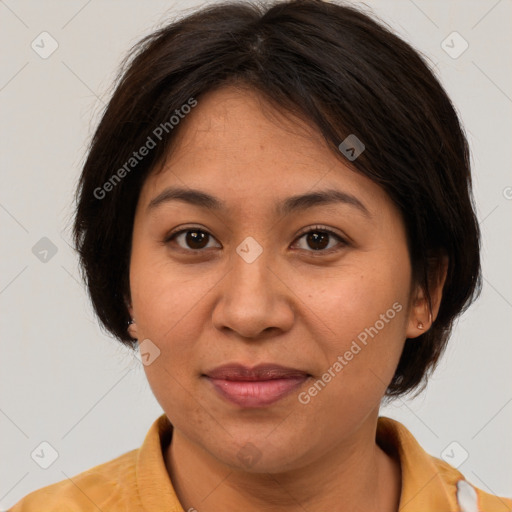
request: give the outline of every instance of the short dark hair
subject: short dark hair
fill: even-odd
[[[291,0],[263,6],[248,3],[228,2],[202,8],[155,31],[135,45],[124,61],[114,91],[91,142],[78,186],[74,236],[82,271],[95,311],[106,329],[127,346],[137,345],[127,332],[130,252],[135,209],[144,180],[168,156],[180,124],[173,129],[170,119],[182,106],[223,85],[247,86],[261,94],[276,109],[298,116],[317,128],[337,156],[354,169],[382,187],[403,214],[414,281],[422,285],[430,304],[429,285],[440,273],[440,256],[448,257],[448,269],[438,316],[431,328],[415,340],[407,340],[395,374],[385,393],[388,398],[424,388],[428,374],[433,370],[446,345],[455,318],[475,299],[481,289],[480,235],[473,204],[468,144],[454,107],[440,83],[419,54],[384,25],[354,7],[316,0]],[[337,147],[351,133],[365,144],[365,151],[355,160],[349,161]],[[146,144],[160,125],[158,144],[130,168],[126,166],[134,152]]]

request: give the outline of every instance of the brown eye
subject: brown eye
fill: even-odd
[[[322,228],[315,228],[302,234],[297,240],[305,239],[305,246],[299,247],[309,252],[323,252],[328,253],[338,245],[344,246],[347,245],[346,241],[338,234],[328,229]],[[333,239],[337,240],[339,244],[329,245]]]
[[[188,247],[195,249],[203,249],[207,244],[209,235],[204,232],[196,230],[191,231],[187,231],[185,234],[185,241]]]
[[[195,228],[191,228],[187,229],[184,229],[173,234],[166,239],[166,242],[176,241],[179,247],[186,250],[199,251],[207,248],[211,237],[213,241],[213,237],[207,232],[203,230]]]
[[[325,233],[311,232],[306,235],[306,242],[312,249],[317,250],[325,249],[329,242],[329,234]]]

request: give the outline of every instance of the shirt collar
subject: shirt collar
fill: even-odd
[[[169,512],[184,512],[177,497],[169,477],[165,463],[164,453],[171,440],[173,427],[166,415],[162,414],[151,426],[139,451],[136,466],[136,479],[140,500],[145,511],[154,512],[165,510]]]
[[[386,446],[396,453],[400,461],[402,487],[399,506],[399,512],[416,512],[420,510],[435,510],[441,512],[459,510],[455,493],[455,485],[457,480],[464,477],[459,472],[444,462],[429,455],[420,445],[406,427],[397,421],[386,417],[379,417],[377,427],[377,441],[382,447]]]

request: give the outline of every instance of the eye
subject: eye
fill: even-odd
[[[187,228],[170,234],[165,240],[165,243],[177,241],[179,247],[185,250],[200,251],[209,248],[208,243],[210,239],[214,240],[213,236],[206,231],[199,228]],[[216,246],[220,248],[220,245]]]
[[[304,232],[296,240],[304,239],[306,246],[298,247],[308,252],[329,253],[336,251],[336,245],[346,246],[347,242],[344,238],[330,229],[322,226],[316,226]],[[167,244],[171,242],[176,243],[182,249],[189,252],[199,252],[212,247],[207,244],[215,239],[208,231],[195,227],[190,227],[173,232],[165,238],[164,243]],[[337,240],[338,244],[331,244],[333,238]],[[219,243],[215,247],[221,247]]]
[[[316,226],[312,229],[310,229],[299,236],[297,240],[305,239],[304,240],[306,247],[299,247],[309,252],[317,252],[330,253],[335,251],[336,244],[330,246],[330,242],[329,238],[334,238],[338,240],[338,245],[345,246],[347,245],[347,241],[342,237],[340,235],[329,229],[321,226]],[[307,247],[309,247],[313,250],[308,250]]]

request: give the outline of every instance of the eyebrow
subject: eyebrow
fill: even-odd
[[[354,207],[359,210],[366,216],[371,218],[370,212],[360,200],[351,194],[335,189],[326,189],[288,197],[283,202],[275,204],[275,213],[278,215],[288,215],[295,212],[308,209],[316,206],[340,203]],[[215,211],[220,211],[226,209],[224,203],[217,198],[201,190],[175,187],[170,187],[165,189],[159,194],[151,200],[147,207],[147,211],[152,211],[164,204],[173,201],[180,201],[203,208]]]

